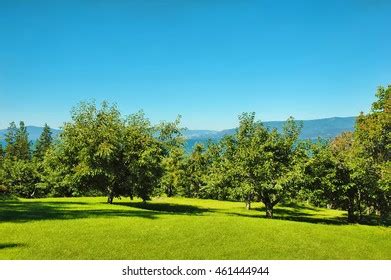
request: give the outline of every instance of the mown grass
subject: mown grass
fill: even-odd
[[[145,205],[138,201],[119,200],[113,205],[107,205],[104,198],[58,198],[49,199],[0,201],[0,259],[66,259],[107,260],[140,259],[144,260],[175,259],[278,259],[391,259],[391,228],[387,227],[345,224],[346,218],[344,212],[297,205],[293,207],[277,207],[275,220],[265,220],[261,206],[248,212],[242,203],[176,198],[162,198]]]

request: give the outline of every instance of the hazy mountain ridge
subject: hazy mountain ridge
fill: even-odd
[[[300,137],[302,139],[317,139],[318,137],[325,138],[331,138],[335,137],[344,131],[353,131],[355,123],[356,117],[336,117],[332,118],[329,118],[313,120],[297,121],[299,122],[303,122],[303,128]],[[190,150],[196,143],[207,143],[208,140],[216,141],[227,135],[235,134],[236,128],[219,131],[211,130],[184,130],[182,135],[187,139],[186,150]],[[42,132],[43,128],[35,126],[27,126],[27,130],[29,134],[29,139],[34,143],[39,137]],[[269,122],[264,122],[265,126],[271,129],[273,128],[282,129],[284,121],[271,121]],[[5,140],[4,140],[7,129],[0,129],[0,143],[5,145]],[[56,138],[62,130],[57,129],[52,129],[53,137]]]
[[[355,126],[356,117],[335,117],[329,118],[312,120],[296,121],[303,123],[303,128],[300,137],[303,140],[307,139],[311,140],[315,140],[318,138],[330,139],[335,137],[345,131],[353,131]],[[217,141],[227,135],[232,135],[236,132],[236,128],[234,129],[230,129],[219,131],[208,131],[204,134],[196,133],[192,130],[188,130],[183,133],[187,140],[186,145],[186,150],[190,152],[196,143],[206,144],[210,140]],[[270,121],[263,124],[270,129],[276,128],[281,131],[285,122],[283,121]]]
[[[332,138],[344,131],[353,131],[356,119],[356,117],[333,117],[335,118],[330,118],[311,120],[305,120],[303,121],[297,120],[297,122],[303,122],[303,127],[302,132],[300,136],[301,139],[317,139],[318,137],[327,138]],[[188,139],[205,139],[207,135],[207,137],[211,139],[219,139],[227,135],[231,135],[235,133],[236,128],[219,131],[207,130],[184,130],[184,136]],[[271,121],[267,122],[264,122],[264,125],[270,129],[276,128],[281,131],[285,122],[286,121]]]

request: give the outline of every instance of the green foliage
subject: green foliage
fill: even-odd
[[[105,101],[99,109],[92,103],[82,103],[72,111],[72,122],[66,123],[62,132],[59,143],[52,153],[48,154],[46,162],[47,180],[60,193],[67,195],[81,194],[97,190],[106,194],[109,203],[113,203],[113,198],[123,195],[132,197],[137,196],[148,201],[162,174],[160,163],[163,151],[159,141],[154,136],[155,130],[141,112],[124,119],[122,117],[116,106],[111,106]],[[73,189],[75,185],[78,189]]]
[[[206,185],[205,178],[206,180],[207,165],[204,148],[202,144],[197,144],[194,148],[192,153],[188,158],[186,164],[186,171],[187,177],[186,184],[184,190],[184,197],[193,197],[197,198],[201,197],[201,191]]]
[[[300,178],[302,162],[305,155],[301,145],[297,145],[297,142],[301,127],[291,118],[286,123],[282,132],[280,133],[276,130],[268,131],[261,122],[255,120],[255,113],[240,115],[240,124],[235,136],[236,144],[233,160],[232,171],[235,177],[239,178],[239,191],[246,202],[248,210],[251,206],[251,202],[255,199],[261,200],[266,206],[266,214],[268,218],[273,218],[273,208],[286,197],[293,197],[296,191],[296,181]]]
[[[63,144],[58,144],[53,148],[48,150],[45,155],[42,165],[43,169],[41,173],[42,182],[50,189],[49,196],[69,197],[67,196],[79,196],[88,192],[86,190],[76,183],[76,177],[73,168],[77,163],[76,158],[73,158],[69,151],[65,148]]]
[[[380,87],[377,93],[378,100],[374,102],[371,112],[367,115],[361,114],[357,120],[355,133],[344,133],[337,137],[329,144],[322,146],[313,145],[312,155],[306,165],[306,176],[307,187],[331,207],[343,209],[348,211],[348,221],[353,222],[363,219],[363,215],[376,211],[380,214],[381,220],[386,220],[390,212],[391,200],[390,167],[390,156],[391,102],[390,96],[391,90],[390,85],[387,89]]]
[[[50,128],[46,123],[40,136],[35,145],[35,149],[33,153],[34,157],[40,161],[42,161],[47,150],[51,148],[53,140],[52,133]]]
[[[200,197],[205,198],[223,200],[235,200],[239,199],[239,196],[235,195],[235,179],[232,172],[233,168],[232,163],[232,150],[233,138],[229,136],[218,143],[209,142],[205,154],[205,162],[207,170],[206,172],[205,183],[200,192]]]
[[[7,158],[12,159],[16,157],[16,147],[15,149],[16,136],[18,132],[15,122],[11,122],[8,128],[7,127],[7,132],[5,136],[6,145],[5,154]]]
[[[4,153],[5,155],[4,150],[1,143],[0,144],[0,166],[4,158]]]
[[[63,130],[60,136],[60,141],[53,154],[48,155],[47,167],[50,178],[48,181],[59,179],[59,181],[55,182],[54,188],[65,194],[74,194],[87,192],[93,187],[105,192],[111,200],[115,195],[119,195],[117,188],[119,184],[116,172],[120,172],[118,169],[118,156],[121,150],[119,137],[122,130],[121,126],[123,125],[120,119],[118,110],[114,107],[110,107],[107,103],[102,104],[102,109],[97,109],[94,103],[81,103],[79,107],[74,108],[72,112],[72,122],[65,123]],[[78,186],[79,190],[72,190],[73,186]]]
[[[187,182],[186,179],[187,178],[186,174],[185,155],[184,149],[180,147],[176,147],[171,149],[171,150],[167,156],[163,158],[162,163],[164,170],[164,174],[161,180],[161,186],[164,193],[169,197],[175,196],[183,193]]]
[[[8,159],[3,162],[2,167],[2,171],[0,175],[0,185],[4,186],[10,194],[13,194],[22,197],[28,198],[41,197],[45,195],[45,188],[42,187],[40,183],[39,175],[36,169],[36,165],[32,162],[23,160],[12,161]]]
[[[31,156],[30,145],[30,141],[29,143],[27,129],[23,121],[21,121],[19,125],[19,129],[16,135],[15,144],[14,142],[15,154],[15,158],[19,160],[29,160]]]
[[[373,103],[371,112],[367,115],[361,114],[357,121],[355,133],[355,140],[357,148],[357,153],[356,158],[364,163],[371,163],[371,175],[366,177],[371,178],[371,186],[368,191],[368,205],[377,210],[384,221],[391,212],[391,181],[390,177],[391,169],[390,165],[391,153],[391,84],[386,88],[380,86],[376,94],[377,100]],[[362,170],[363,168],[358,169]]]
[[[158,138],[162,145],[164,156],[162,160],[163,175],[160,182],[160,189],[159,193],[165,193],[169,197],[182,194],[186,184],[186,171],[184,139],[182,135],[182,130],[180,127],[180,117],[178,117],[174,123],[161,123],[158,128],[159,130],[159,134]]]
[[[352,171],[351,163],[352,159],[353,137],[353,133],[344,133],[336,138],[328,145],[324,146],[320,143],[313,145],[313,155],[307,163],[306,168],[307,182],[313,191],[317,191],[317,195],[324,199],[329,207],[340,208],[348,211],[348,220],[353,223],[356,219],[355,212],[358,208],[357,202],[358,194],[358,187],[352,179]]]
[[[0,184],[2,187],[2,191],[3,195],[16,195],[22,197],[40,197],[44,195],[44,192],[40,190],[39,178],[36,167],[37,166],[30,161],[30,143],[28,139],[28,133],[23,121],[21,121],[18,129],[13,121],[7,131],[5,139],[6,143],[5,152],[1,147],[0,152]]]
[[[5,157],[12,160],[30,160],[30,143],[28,139],[28,133],[23,121],[21,121],[17,129],[15,122],[11,122],[6,134],[5,139],[6,142]]]
[[[128,193],[130,197],[137,196],[141,198],[144,202],[150,199],[160,181],[159,181],[163,174],[163,169],[161,163],[164,152],[164,148],[160,141],[153,136],[157,133],[156,128],[152,127],[148,119],[145,118],[144,114],[140,112],[129,117],[126,122],[124,137],[124,143],[123,166],[127,175],[124,181],[123,192]]]

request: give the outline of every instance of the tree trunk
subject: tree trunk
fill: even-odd
[[[247,196],[246,203],[246,208],[247,210],[251,210],[251,204],[253,196],[254,195],[250,192]]]
[[[173,195],[173,187],[171,186],[168,187],[167,195],[168,197],[172,197]]]
[[[266,207],[266,218],[271,219],[273,219],[273,206],[271,204],[267,204],[265,205]]]
[[[108,197],[107,203],[109,204],[113,204],[113,197],[114,196],[110,195]]]
[[[362,192],[358,191],[358,199],[357,201],[358,205],[359,217],[359,221],[360,223],[363,219],[363,210],[361,206],[361,193]]]
[[[358,220],[356,220],[355,211],[356,210],[355,203],[355,199],[356,193],[353,191],[355,190],[352,190],[348,192],[348,222],[350,223],[354,223]]]
[[[281,198],[278,198],[273,201],[272,200],[268,194],[263,193],[262,196],[262,201],[265,206],[266,210],[266,218],[271,219],[273,219],[273,212],[274,206],[276,206],[281,200]]]
[[[381,209],[379,212],[380,224],[385,224],[387,220],[389,212],[390,211],[384,210],[386,209]]]
[[[349,223],[353,223],[356,222],[356,218],[354,212],[354,207],[351,205],[349,205],[348,210],[348,221]]]

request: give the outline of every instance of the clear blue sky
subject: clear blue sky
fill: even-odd
[[[53,127],[58,127],[69,118],[69,110],[80,101],[94,99],[99,102],[105,99],[117,103],[124,115],[143,109],[153,122],[161,120],[173,120],[177,114],[183,114],[183,125],[193,129],[222,129],[236,127],[238,114],[245,111],[255,111],[261,120],[283,120],[292,115],[298,119],[311,119],[338,116],[352,116],[369,109],[377,86],[391,83],[391,0],[346,0],[292,1],[267,0],[261,1],[183,0],[100,0],[56,1],[0,0],[0,128],[6,128],[9,122],[23,120],[30,125],[41,125],[46,122]]]

